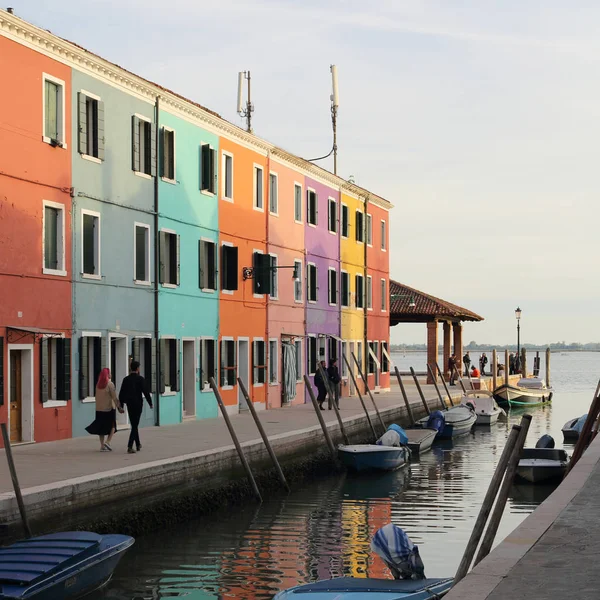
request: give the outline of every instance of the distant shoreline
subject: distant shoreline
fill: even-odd
[[[572,349],[566,350],[556,349],[552,349],[551,354],[575,353],[590,352],[594,353],[596,352],[600,352],[600,349],[577,349],[579,350]],[[421,349],[405,349],[391,347],[390,349],[391,353],[407,353],[405,354],[414,353],[420,353],[427,352],[427,348],[425,347]],[[463,349],[464,352],[475,352],[473,353],[482,352],[491,353],[494,348],[484,348],[480,349]],[[531,348],[527,347],[527,352],[545,352],[546,347],[542,348]],[[495,348],[499,352],[504,352],[505,348]],[[509,352],[516,352],[516,348],[511,350],[509,347]],[[440,348],[440,353],[442,352],[442,348]]]

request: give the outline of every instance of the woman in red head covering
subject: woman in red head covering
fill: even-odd
[[[110,444],[113,436],[116,431],[116,409],[123,413],[123,410],[117,396],[114,383],[111,380],[110,369],[104,368],[100,373],[96,387],[95,394],[95,399],[96,415],[95,419],[86,429],[90,434],[99,436],[100,446],[100,451],[112,451]]]

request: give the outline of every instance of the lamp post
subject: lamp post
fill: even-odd
[[[517,358],[520,364],[520,326],[521,310],[518,306],[516,310],[515,308],[515,315],[517,322]]]

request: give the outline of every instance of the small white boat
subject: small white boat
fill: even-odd
[[[372,444],[362,444],[360,445],[342,445],[338,446],[338,455],[342,463],[347,467],[353,470],[359,471],[368,470],[393,470],[401,467],[407,464],[410,459],[410,450],[404,446],[387,446]]]
[[[493,395],[499,404],[507,404],[510,406],[532,406],[539,405],[551,402],[553,394],[553,389],[546,387],[545,382],[536,376],[531,378],[523,378],[518,381],[516,385],[501,385],[494,390]]]
[[[568,465],[568,456],[564,449],[546,448],[526,448],[523,451],[518,464],[516,476],[524,480],[534,484],[563,478],[566,472]]]
[[[412,454],[422,454],[430,450],[434,440],[438,432],[436,429],[422,428],[408,428],[404,430],[408,438],[407,446],[411,451]]]
[[[459,436],[468,434],[471,430],[476,421],[476,416],[473,409],[465,405],[457,405],[442,411],[434,411],[428,416],[417,421],[416,425],[425,428],[436,428],[438,432],[436,439],[451,439]]]
[[[504,410],[499,407],[494,399],[492,392],[485,390],[468,390],[461,400],[461,404],[473,407],[477,416],[476,425],[491,425],[497,422],[500,414],[506,414]]]

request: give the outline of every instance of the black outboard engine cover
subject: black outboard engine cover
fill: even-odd
[[[553,437],[547,434],[546,434],[541,437],[540,438],[536,444],[535,448],[544,448],[551,449],[555,447],[555,442]]]

